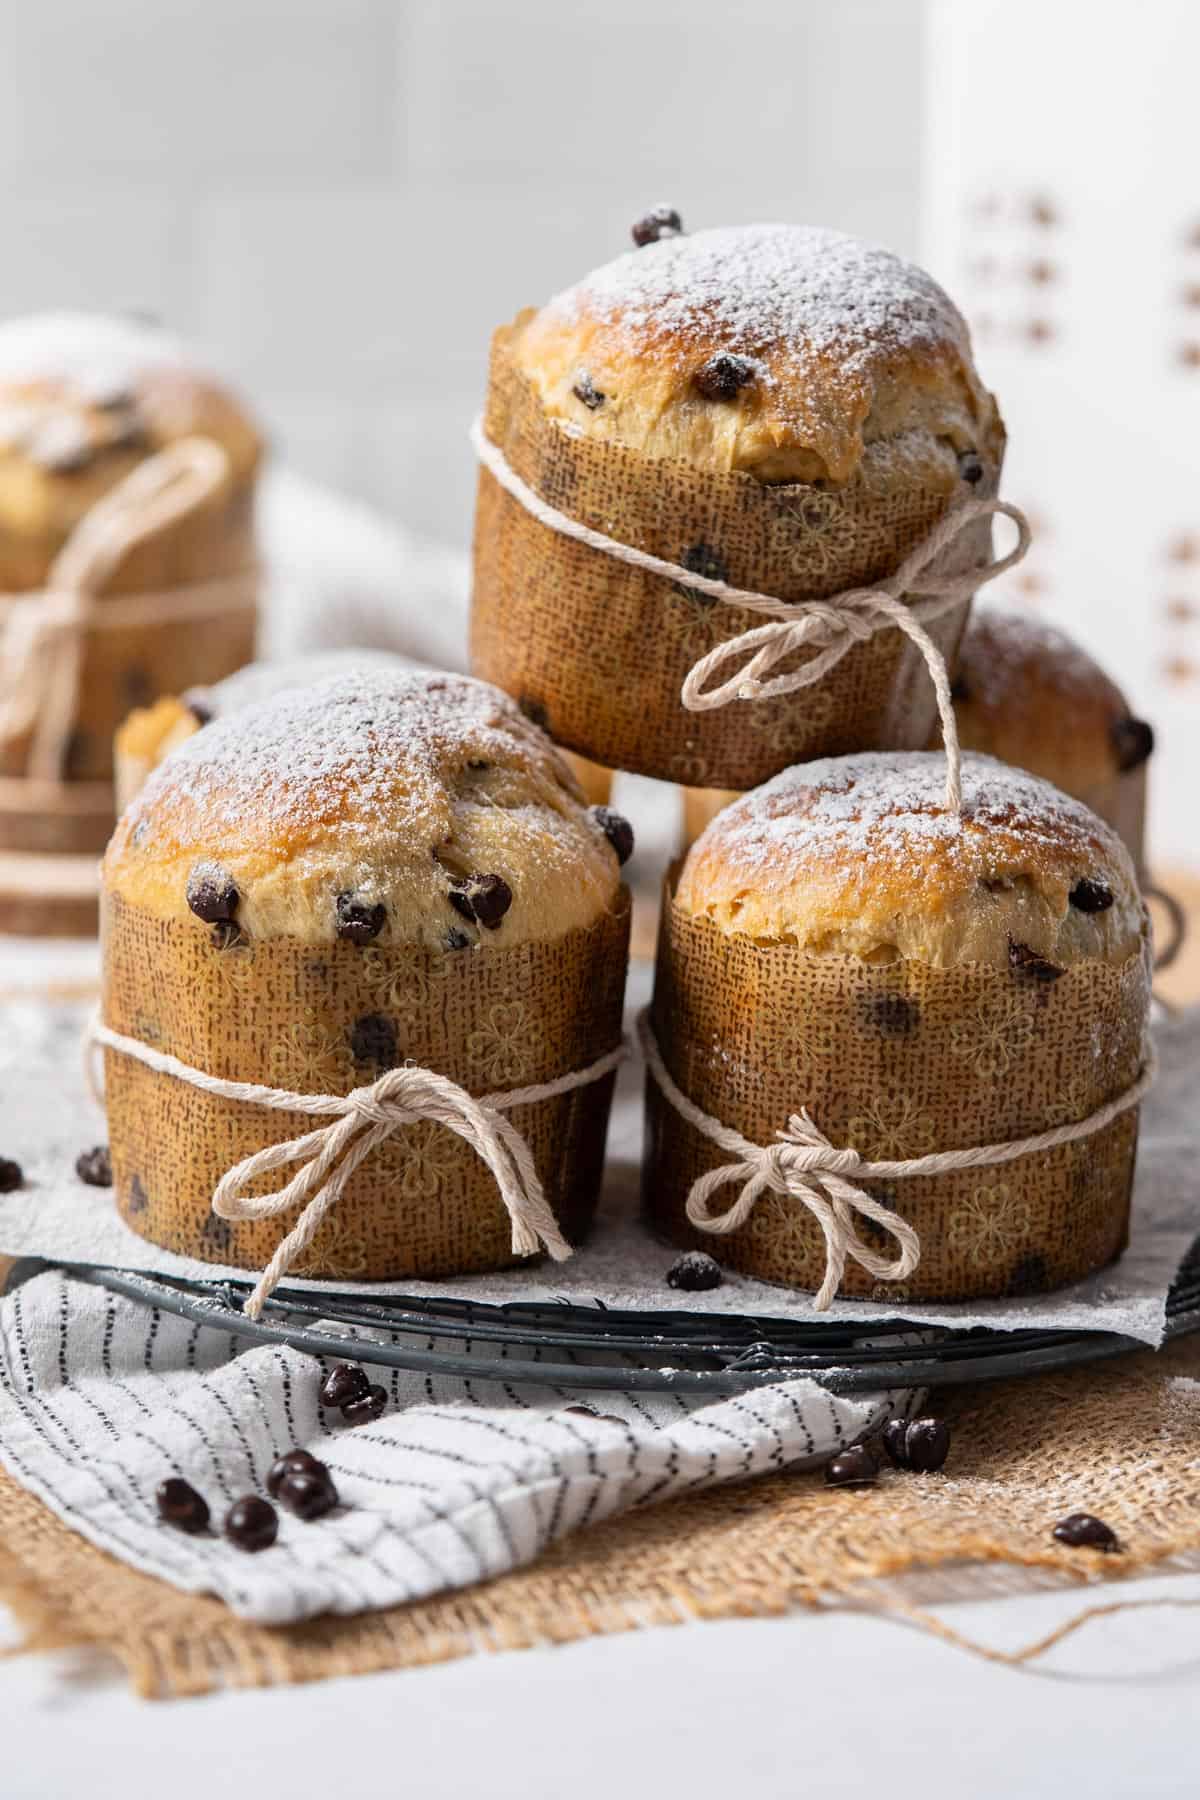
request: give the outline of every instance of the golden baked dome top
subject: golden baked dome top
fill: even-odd
[[[552,411],[581,431],[613,439],[656,456],[675,456],[720,469],[740,469],[768,481],[847,479],[859,468],[865,443],[926,430],[945,440],[951,457],[989,451],[1000,429],[993,402],[974,375],[966,325],[947,295],[924,271],[894,254],[832,230],[766,223],[667,236],[620,256],[518,323],[517,360]]]
[[[6,458],[18,456],[51,476],[81,475],[104,459],[146,454],[193,433],[211,438],[227,449],[235,482],[251,477],[263,449],[257,428],[238,399],[185,345],[165,332],[126,319],[61,313],[19,318],[0,325],[0,450]]]
[[[450,947],[551,938],[593,920],[612,904],[618,891],[619,822],[603,811],[588,812],[570,772],[550,742],[501,691],[470,678],[430,671],[408,673],[365,665],[231,712],[200,729],[158,766],[119,823],[104,860],[105,889],[164,917],[188,917],[251,937],[290,935],[309,940],[394,941]]]
[[[791,768],[721,811],[692,846],[679,876],[674,904],[734,935],[875,961],[911,959],[942,967],[970,961],[1010,967],[1018,976],[1051,981],[1064,967],[1089,957],[1122,961],[1139,943],[1144,915],[1129,855],[1114,832],[1083,805],[1028,773],[972,753],[963,757],[963,809],[961,819],[945,809],[945,758],[938,752],[876,753],[827,759]]]
[[[1069,635],[1036,619],[987,607],[972,617],[962,642],[953,692],[962,745],[1023,767],[1082,797],[1145,761],[1154,746],[1151,727],[1134,717],[1122,692],[1100,667]]]

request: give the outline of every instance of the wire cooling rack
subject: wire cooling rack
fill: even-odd
[[[798,1321],[763,1315],[614,1309],[559,1301],[491,1304],[450,1297],[382,1296],[370,1293],[277,1288],[257,1321],[244,1316],[250,1281],[169,1277],[109,1267],[24,1260],[10,1272],[8,1288],[52,1266],[107,1290],[256,1342],[282,1343],[319,1356],[345,1358],[349,1339],[355,1361],[414,1371],[597,1391],[672,1391],[685,1394],[733,1393],[804,1374],[833,1392],[938,1387],[1039,1374],[1146,1349],[1141,1341],[1114,1333],[1036,1328],[1008,1331],[946,1329],[897,1319],[858,1323]],[[1200,1238],[1182,1264],[1167,1303],[1167,1339],[1200,1329]]]

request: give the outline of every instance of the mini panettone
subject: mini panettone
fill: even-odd
[[[134,709],[116,732],[114,749],[115,781],[118,811],[124,811],[165,756],[209,722],[274,697],[278,693],[308,686],[330,676],[363,668],[400,673],[418,668],[411,660],[389,652],[360,648],[315,652],[277,662],[252,662],[210,686],[193,686],[181,695],[166,695],[148,707]]]
[[[0,848],[88,850],[102,848],[115,815],[104,785],[112,780],[112,734],[130,708],[229,673],[253,655],[256,614],[253,496],[263,442],[242,405],[173,338],[134,321],[63,314],[16,320],[0,327],[0,627],[5,651],[0,686]]]
[[[1036,774],[1087,805],[1120,833],[1138,868],[1142,869],[1147,764],[1155,742],[1151,726],[1134,715],[1120,690],[1089,655],[1063,632],[1028,617],[987,608],[973,617],[963,638],[953,693],[960,742],[964,749],[979,751]]]
[[[612,1081],[620,1043],[629,913],[610,816],[589,812],[556,750],[501,692],[467,677],[362,667],[238,710],[196,732],[159,765],[120,822],[103,863],[103,1023],[101,1027],[116,1203],[132,1228],[161,1245],[214,1261],[348,1279],[432,1274],[502,1267],[542,1242],[560,1254],[587,1229],[598,1190]],[[294,1205],[267,1212],[254,1196],[283,1190],[268,1168],[299,1165]],[[261,1152],[296,1137],[295,1151],[263,1164]],[[321,1164],[310,1135],[329,1118]],[[531,1207],[522,1223],[511,1203],[515,1186]]]
[[[901,629],[865,610],[812,614],[802,648],[775,641],[795,624],[797,607],[898,578],[906,559],[927,546],[904,594],[942,597],[925,626],[942,656],[952,662],[974,585],[984,578],[1005,437],[994,401],[975,375],[965,323],[927,274],[892,254],[830,231],[765,224],[684,235],[671,226],[640,234],[640,246],[495,334],[485,418],[481,422],[471,650],[476,671],[504,687],[560,742],[606,765],[699,786],[749,787],[790,762],[829,752],[923,746],[934,719],[934,693],[920,650]],[[712,595],[705,580],[758,597],[758,609]],[[815,686],[779,688],[810,662]],[[732,658],[700,677],[694,665],[717,651]],[[658,560],[665,568],[631,565],[622,550]],[[954,516],[946,543],[928,542]]]
[[[796,1287],[858,1295],[947,1300],[1037,1292],[1075,1280],[1111,1261],[1126,1244],[1139,1098],[1153,1071],[1145,1035],[1150,987],[1146,922],[1130,857],[1114,832],[1080,804],[1038,779],[977,754],[964,757],[962,817],[947,811],[940,754],[835,758],[791,769],[722,810],[688,853],[664,908],[650,1030],[645,1208],[652,1227],[675,1242],[703,1247],[741,1272]],[[873,1179],[873,1167],[918,1163]]]

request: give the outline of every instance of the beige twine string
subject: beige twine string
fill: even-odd
[[[847,1260],[852,1260],[881,1281],[902,1281],[918,1267],[921,1252],[919,1237],[911,1225],[848,1178],[894,1180],[1004,1164],[1093,1135],[1141,1101],[1157,1076],[1157,1053],[1147,1037],[1141,1073],[1129,1088],[1082,1120],[1001,1144],[937,1152],[902,1161],[869,1161],[851,1147],[834,1147],[802,1107],[770,1146],[756,1145],[699,1108],[678,1088],[665,1065],[646,1012],[638,1018],[638,1033],[649,1073],[672,1108],[696,1130],[736,1158],[698,1177],[689,1191],[685,1213],[692,1224],[706,1233],[726,1235],[746,1223],[761,1197],[769,1192],[796,1200],[813,1214],[826,1240],[826,1270],[813,1304],[816,1311],[826,1311],[839,1288]],[[900,1255],[890,1262],[869,1249],[856,1234],[854,1214],[875,1220],[900,1244]],[[741,1182],[740,1192],[724,1214],[710,1214],[709,1200],[721,1186]]]
[[[75,721],[85,641],[89,632],[208,617],[245,610],[254,604],[257,576],[253,570],[160,592],[97,599],[98,590],[134,545],[195,512],[228,480],[229,458],[221,445],[202,437],[180,439],[139,465],[84,516],[51,567],[46,589],[14,596],[0,596],[0,746],[32,733],[25,774],[39,780],[60,780],[67,746]]]
[[[538,1084],[476,1098],[452,1080],[425,1068],[404,1065],[345,1095],[305,1095],[251,1083],[218,1078],[107,1027],[97,1018],[88,1028],[87,1047],[103,1046],[222,1099],[332,1119],[330,1124],[251,1154],[222,1175],[212,1195],[212,1211],[233,1220],[270,1218],[302,1203],[303,1211],[266,1266],[243,1310],[255,1319],[275,1286],[311,1241],[358,1166],[401,1127],[427,1121],[443,1126],[470,1145],[492,1173],[512,1224],[512,1250],[517,1256],[533,1255],[542,1247],[558,1262],[573,1254],[545,1197],[527,1142],[503,1114],[519,1106],[551,1099],[601,1079],[615,1069],[628,1052],[623,1044],[586,1067]],[[298,1162],[302,1167],[281,1190],[261,1196],[246,1191],[261,1176]]]
[[[683,706],[692,711],[713,710],[734,701],[772,698],[815,685],[855,646],[885,629],[898,628],[917,646],[933,679],[947,760],[946,806],[950,812],[961,813],[961,757],[945,658],[924,627],[1021,561],[1031,545],[1030,527],[1020,508],[998,499],[965,499],[950,509],[902,561],[893,574],[870,586],[849,589],[824,599],[791,603],[707,577],[607,536],[551,506],[516,473],[476,419],[469,434],[478,458],[503,488],[542,524],[593,549],[722,602],[767,615],[770,621],[719,644],[695,663],[680,689]],[[1016,547],[1004,557],[956,575],[934,575],[932,565],[970,524],[997,514],[1011,519],[1019,532]],[[775,676],[770,672],[803,648],[817,651],[801,668]],[[704,684],[729,666],[735,666],[715,688]]]

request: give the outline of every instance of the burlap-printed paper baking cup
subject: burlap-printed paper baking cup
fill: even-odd
[[[878,965],[731,937],[676,908],[668,891],[663,913],[651,1024],[673,1083],[696,1105],[758,1145],[769,1145],[803,1107],[828,1140],[874,1161],[902,1161],[937,1152],[1006,1143],[1082,1120],[1133,1087],[1141,1074],[1150,978],[1146,943],[1119,966],[1092,960],[1070,968],[1051,985],[974,963],[944,970],[909,961]],[[845,1266],[842,1293],[897,1300],[955,1300],[1038,1292],[1074,1281],[1112,1261],[1126,1244],[1137,1131],[1135,1106],[1089,1136],[1000,1165],[859,1185],[914,1228],[920,1239],[920,1262],[903,1283],[881,1283],[852,1261]],[[685,1211],[693,1182],[729,1158],[670,1105],[656,1083],[648,1080],[644,1210],[651,1229],[677,1243],[701,1247],[746,1275],[814,1292],[827,1274],[826,1245],[814,1216],[790,1196],[765,1192],[744,1225],[722,1237],[692,1227]],[[860,1235],[886,1255],[896,1247],[881,1224],[858,1216]]]
[[[456,952],[278,939],[220,945],[190,921],[162,920],[110,894],[103,899],[103,1020],[108,1027],[210,1075],[305,1094],[344,1095],[403,1063],[438,1071],[476,1096],[537,1085],[585,1067],[619,1045],[629,926],[628,894],[611,913],[554,941]],[[184,1254],[259,1270],[275,1252],[296,1217],[229,1219],[212,1211],[213,1191],[232,1166],[264,1148],[312,1130],[313,1118],[222,1098],[107,1048],[104,1072],[116,1201],[124,1220],[144,1238]],[[513,1264],[512,1226],[488,1169],[464,1140],[430,1120],[397,1129],[357,1167],[293,1271],[308,1276],[368,1280],[497,1269]],[[614,1075],[610,1074],[561,1096],[514,1108],[510,1120],[529,1146],[548,1201],[566,1238],[575,1243],[586,1234],[598,1196]]]
[[[112,789],[114,733],[129,711],[160,696],[221,679],[254,658],[259,578],[255,556],[251,494],[232,483],[226,451],[208,439],[182,439],[141,464],[84,517],[53,565],[44,591],[0,595],[0,850],[85,852],[102,849],[116,819]]]
[[[705,653],[763,624],[762,617],[618,560],[545,526],[485,468],[480,470],[475,531],[471,647],[473,671],[507,690],[562,744],[602,764],[695,786],[753,787],[793,762],[858,750],[921,748],[936,720],[934,694],[921,652],[900,630],[886,629],[854,645],[819,683],[800,692],[691,712],[679,699],[687,674]],[[886,578],[960,498],[956,483],[936,491],[907,477],[902,458],[871,462],[848,483],[766,485],[740,473],[715,473],[572,434],[548,415],[511,356],[511,327],[495,333],[483,433],[521,480],[550,505],[595,530],[688,570],[791,603],[821,599]],[[992,521],[984,516],[968,524],[936,561],[939,578],[960,575],[988,562]],[[965,598],[927,625],[938,651],[952,664],[970,607]],[[996,494],[1004,442],[1000,428],[978,448],[983,476],[970,493],[982,500]],[[801,651],[780,666],[786,672],[809,660]]]

